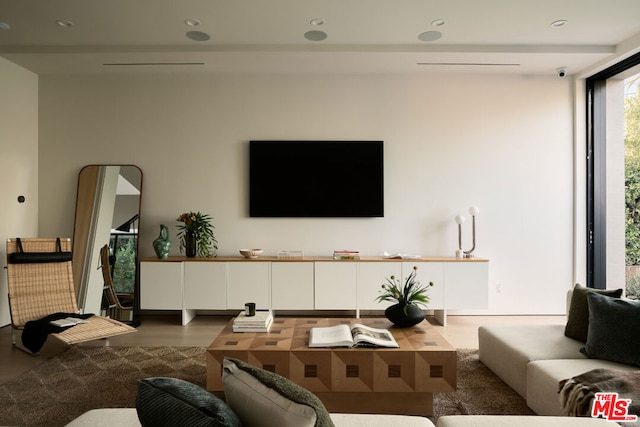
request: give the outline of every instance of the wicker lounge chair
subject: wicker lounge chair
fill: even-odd
[[[79,313],[72,274],[72,262],[70,258],[71,244],[69,239],[41,238],[7,239],[7,266],[9,302],[12,325],[12,342],[14,346],[33,354],[37,354],[18,344],[16,339],[19,331],[24,330],[26,323],[60,313]],[[90,316],[86,323],[82,323],[58,333],[48,334],[70,345],[137,331],[135,328],[109,318],[97,316]]]

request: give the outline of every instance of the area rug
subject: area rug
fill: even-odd
[[[63,426],[70,421],[90,409],[108,407],[134,407],[138,379],[160,376],[180,378],[204,387],[206,379],[205,348],[197,347],[103,347],[75,346],[0,387],[0,425],[31,426]],[[458,391],[448,393],[435,393],[433,422],[440,416],[458,414],[533,414],[523,399],[496,376],[478,360],[477,350],[458,350]]]

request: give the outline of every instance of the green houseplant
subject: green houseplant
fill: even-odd
[[[179,216],[177,220],[181,223],[177,226],[180,231],[177,236],[179,238],[181,254],[184,251],[187,257],[194,257],[198,255],[202,257],[210,257],[217,256],[217,249],[218,251],[217,241],[214,235],[214,227],[211,222],[212,216],[198,212],[185,212]]]
[[[401,285],[401,281],[394,276],[390,276],[382,286],[380,291],[380,295],[375,299],[379,302],[387,301],[396,302],[385,310],[385,316],[397,326],[402,327],[412,326],[424,320],[425,314],[421,306],[426,308],[429,301],[429,297],[427,293],[429,287],[434,286],[434,282],[429,282],[428,286],[421,285],[416,278],[417,272],[417,266],[414,266],[410,274],[405,280],[404,285]]]

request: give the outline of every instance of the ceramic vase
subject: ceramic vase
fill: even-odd
[[[187,257],[195,257],[197,252],[197,242],[196,235],[194,232],[186,231],[184,236],[185,240],[185,253]]]
[[[160,233],[157,239],[153,240],[153,247],[156,254],[159,259],[164,259],[168,258],[171,246],[171,242],[169,236],[168,229],[165,225],[161,224],[160,227]]]
[[[397,326],[400,327],[408,327],[416,325],[425,319],[425,315],[424,311],[414,304],[399,304],[399,303],[388,307],[385,311],[385,317]],[[406,314],[405,311],[405,306],[406,308]]]

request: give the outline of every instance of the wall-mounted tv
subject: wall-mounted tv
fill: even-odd
[[[383,141],[250,141],[250,217],[384,217]]]

